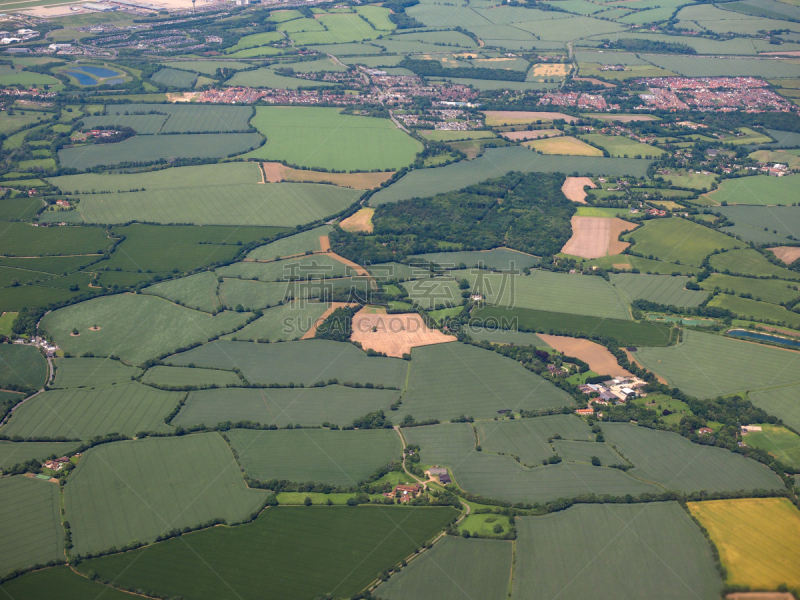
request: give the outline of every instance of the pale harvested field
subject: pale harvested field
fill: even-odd
[[[326,182],[343,187],[355,189],[371,189],[377,187],[390,178],[395,172],[347,173],[332,173],[308,170],[295,169],[276,162],[266,162],[262,164],[267,183],[290,182]]]
[[[795,600],[793,595],[788,592],[740,592],[729,594],[725,597],[729,600]]]
[[[365,307],[354,316],[351,340],[360,342],[363,348],[385,353],[391,357],[401,357],[415,347],[451,342],[456,341],[456,337],[447,335],[435,329],[428,328],[420,316],[416,313],[386,314],[384,309]]]
[[[790,247],[785,246],[781,247],[777,247],[769,248],[775,255],[780,260],[787,264],[791,264],[800,258],[800,247]]]
[[[354,214],[340,222],[339,224],[342,229],[349,232],[364,232],[371,233],[373,229],[372,217],[375,211],[375,208],[366,207],[362,208]]]
[[[617,239],[621,232],[632,230],[636,225],[618,218],[590,217],[573,216],[571,220],[573,232],[572,236],[562,249],[562,253],[589,259],[619,254],[630,244],[622,242]]]
[[[655,117],[646,114],[636,115],[623,115],[599,113],[586,114],[587,116],[606,121],[627,123],[628,122],[653,120]]]
[[[613,88],[617,86],[612,83],[602,81],[598,79],[587,77],[573,77],[573,81],[585,81],[591,83],[595,85],[599,85],[603,86],[607,88]]]
[[[575,121],[575,117],[561,113],[555,112],[525,111],[484,111],[486,125],[492,126],[507,125],[515,125],[535,123],[537,120],[548,121],[559,119],[563,119],[567,122],[571,123]]]
[[[515,141],[535,140],[547,136],[560,136],[564,133],[557,129],[549,129],[547,130],[523,131],[513,131],[500,133],[501,136],[508,140]]]
[[[313,339],[315,336],[317,328],[326,318],[332,314],[335,309],[349,306],[349,303],[339,302],[332,302],[324,313],[318,317],[311,327],[301,338],[302,340]]]
[[[608,349],[594,342],[583,339],[545,334],[537,334],[546,344],[568,356],[576,357],[590,365],[591,370],[601,375],[622,376],[628,377],[634,374],[621,367]]]
[[[166,93],[167,101],[174,103],[185,102],[192,102],[201,92],[179,92],[177,93]]]
[[[562,187],[562,191],[569,200],[579,203],[586,203],[585,199],[588,194],[584,191],[584,187],[595,188],[597,187],[589,177],[573,177],[567,177]]]
[[[531,72],[533,76],[549,77],[550,76],[563,77],[567,75],[570,69],[570,65],[559,63],[553,64],[537,64],[533,66]]]
[[[555,155],[592,156],[604,156],[602,151],[582,141],[570,136],[564,136],[555,138],[543,139],[524,143],[524,145],[544,154]]]

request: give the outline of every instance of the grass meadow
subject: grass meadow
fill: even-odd
[[[0,524],[3,532],[3,543],[0,547],[0,572],[4,575],[15,569],[25,568],[55,560],[63,559],[63,530],[61,526],[58,485],[45,480],[22,476],[4,477],[0,482],[0,501],[4,509],[0,512]]]
[[[800,436],[782,426],[761,424],[762,431],[749,432],[744,440],[747,445],[756,447],[765,450],[774,456],[784,464],[796,468],[800,468]]]
[[[639,348],[633,356],[646,368],[664,377],[671,386],[677,387],[686,393],[702,398],[731,394],[800,381],[800,376],[796,368],[797,354],[793,351],[692,331],[684,331],[683,342],[669,348]]]
[[[780,278],[798,278],[797,272],[773,264],[762,254],[752,249],[739,249],[712,256],[709,261],[711,265],[715,270],[723,272],[729,271],[730,273],[760,277],[775,275]]]
[[[740,236],[747,241],[751,241],[759,244],[794,243],[800,236],[800,206],[773,206],[769,207],[740,205],[736,206],[719,207],[714,209],[730,219],[735,225],[726,230]]]
[[[252,123],[268,140],[265,145],[248,154],[249,158],[284,161],[292,165],[350,171],[362,171],[395,169],[408,165],[422,148],[421,144],[397,128],[390,120],[341,114],[337,108],[298,107],[258,107]],[[352,15],[357,20],[364,23],[359,17]]]
[[[518,308],[510,309],[490,306],[476,310],[472,316],[483,320],[485,325],[496,325],[517,326],[520,330],[551,334],[574,335],[607,336],[616,339],[620,344],[628,346],[665,346],[669,343],[671,334],[670,329],[662,325],[650,322],[640,323],[628,320],[602,318]]]
[[[48,375],[48,368],[46,360],[38,348],[31,346],[9,345],[3,343],[0,347],[0,387],[7,387],[12,385],[39,390],[44,384]]]
[[[736,240],[706,227],[681,218],[667,218],[648,221],[641,227],[623,237],[628,241],[635,241],[632,251],[662,260],[699,266],[705,258],[716,250],[731,250],[737,245]]]
[[[325,254],[303,256],[272,262],[252,262],[248,261],[236,262],[215,270],[218,275],[227,278],[256,279],[263,282],[285,282],[291,279],[328,279],[345,277],[355,274],[353,268]]]
[[[800,560],[800,546],[796,543],[800,532],[800,511],[786,498],[753,498],[687,503],[691,512],[708,531],[719,552],[722,563],[728,572],[726,583],[734,585],[744,585],[754,589],[775,589],[783,583],[791,590],[800,590],[800,573],[796,568]]]
[[[91,580],[74,572],[67,565],[25,574],[0,585],[0,592],[16,600],[83,600],[101,597],[105,600],[130,600],[131,595]]]
[[[231,369],[238,366],[249,381],[258,383],[287,385],[291,384],[308,386],[315,383],[335,378],[342,382],[372,383],[401,388],[405,381],[408,363],[400,359],[380,357],[370,357],[351,344],[324,340],[305,340],[285,343],[260,344],[247,342],[216,341],[170,357],[164,360],[169,364],[183,366],[193,363],[200,367]]]
[[[85,174],[54,178],[50,181],[62,190],[79,192],[80,202],[76,208],[85,221],[111,224],[138,221],[153,223],[192,223],[200,225],[267,225],[293,227],[326,217],[341,211],[357,200],[360,191],[335,186],[303,183],[283,183],[261,184],[261,173],[257,164],[246,162],[184,167],[136,174]],[[95,195],[92,190],[111,192]]]
[[[155,296],[124,294],[103,297],[67,307],[50,313],[43,319],[42,325],[53,337],[62,349],[76,355],[90,352],[98,356],[118,355],[123,361],[136,365],[196,342],[204,342],[213,337],[233,330],[243,325],[249,315],[245,313],[225,312],[213,317],[205,313],[178,306]],[[76,329],[80,333],[76,336],[71,333]],[[91,327],[100,327],[92,332]]]
[[[182,88],[191,88],[194,84],[197,78],[196,73],[169,68],[163,68],[151,76],[150,80],[158,84],[169,87]]]
[[[328,236],[333,229],[332,225],[324,225],[319,227],[277,240],[254,249],[247,256],[248,259],[257,260],[271,260],[304,254],[307,252],[321,252],[320,237]]]
[[[355,486],[378,469],[401,458],[402,446],[399,435],[392,429],[333,431],[325,429],[302,429],[267,431],[236,429],[226,433],[246,474],[252,478],[266,481],[274,479],[298,482],[313,482],[345,487]]]
[[[412,597],[421,600],[458,600],[467,594],[471,597],[486,600],[506,600],[511,572],[512,543],[508,541],[490,540],[467,540],[447,535],[431,549],[418,557],[398,574],[394,574],[389,580],[378,587],[375,594],[388,600],[405,600]]]
[[[101,254],[113,244],[108,238],[105,231],[99,227],[74,227],[70,226],[47,228],[35,227],[27,223],[18,222],[4,223],[4,234],[0,238],[0,252],[3,256],[16,257],[30,257],[54,255]]]
[[[109,166],[128,162],[147,163],[174,158],[223,158],[248,152],[259,146],[264,138],[257,133],[213,133],[211,134],[181,134],[165,136],[135,136],[121,142],[97,145],[76,146],[59,150],[59,160],[62,167],[83,170],[98,166]]]
[[[689,492],[700,491],[715,492],[762,489],[780,489],[783,485],[779,478],[766,466],[725,449],[695,444],[676,433],[658,431],[626,423],[603,423],[603,432],[607,442],[617,449],[624,457],[635,465],[630,474],[643,480],[655,482],[668,489]]]
[[[290,302],[265,310],[263,316],[247,325],[236,333],[222,336],[222,340],[245,341],[287,341],[299,339],[309,331],[318,318],[322,316],[329,306],[327,303],[307,301],[309,302]]]
[[[729,290],[737,294],[750,294],[753,299],[776,304],[790,301],[800,296],[800,292],[794,289],[798,285],[797,282],[788,282],[783,280],[765,279],[758,279],[747,277],[739,277],[716,273],[699,283],[703,289],[711,291],[718,287],[722,290]]]
[[[719,294],[709,302],[709,306],[723,308],[731,311],[738,315],[741,319],[759,322],[766,321],[780,323],[796,329],[800,329],[800,314],[777,305],[726,294]]]
[[[215,518],[222,518],[230,522],[239,521],[261,507],[269,492],[247,488],[231,452],[219,434],[209,433],[178,437],[153,438],[102,445],[85,452],[65,489],[66,516],[72,527],[74,554],[84,554],[126,544],[132,540],[149,542],[175,528],[199,525]]]
[[[660,157],[665,151],[653,146],[641,143],[623,136],[610,136],[599,134],[584,134],[579,138],[606,149],[612,157],[645,156]]]
[[[625,464],[624,459],[618,454],[606,443],[586,442],[566,440],[553,440],[553,446],[556,452],[563,460],[578,463],[590,465],[594,457],[598,458],[602,466]]]
[[[368,413],[383,410],[388,413],[389,407],[400,395],[397,391],[360,388],[356,389],[335,385],[307,388],[242,388],[219,390],[204,390],[190,392],[185,405],[170,424],[185,427],[200,424],[211,426],[225,422],[250,421],[283,427],[290,424],[307,426],[320,425],[325,421],[342,426],[352,424],[353,420]]]
[[[791,178],[779,177],[757,176],[723,180],[718,189],[706,196],[717,204],[727,203],[728,205],[741,204],[764,206],[773,205],[789,205],[797,202],[796,189],[792,184]]]
[[[234,372],[215,369],[208,369],[184,367],[176,367],[157,365],[149,369],[141,379],[142,383],[158,386],[208,386],[215,385],[220,387],[241,385],[242,381]]]
[[[644,176],[650,161],[631,159],[616,159],[601,157],[571,157],[539,155],[519,146],[510,146],[501,148],[490,148],[480,157],[471,161],[463,161],[435,169],[415,169],[395,183],[373,195],[370,200],[371,206],[419,197],[429,197],[436,194],[457,190],[493,178],[500,177],[511,171],[532,172],[553,172],[570,173],[577,172],[581,175],[596,174]]]
[[[65,390],[53,390],[42,393],[21,406],[1,431],[6,435],[27,438],[53,438],[61,436],[70,439],[86,439],[115,432],[131,436],[142,431],[169,433],[173,429],[164,423],[164,419],[181,399],[181,393],[161,391],[134,381],[126,384],[113,385],[100,388],[85,388]]]
[[[155,284],[144,289],[142,293],[157,296],[185,306],[209,313],[218,309],[220,304],[216,293],[218,285],[217,277],[213,272],[205,271],[196,274]]]
[[[248,106],[214,106],[202,104],[178,103],[174,104],[111,104],[106,106],[107,115],[124,117],[126,112],[144,114],[154,111],[158,115],[163,115],[167,116],[165,125],[158,133],[184,134],[189,133],[214,133],[245,132],[250,129],[249,121],[253,114],[252,108]]]
[[[800,404],[798,404],[797,399],[800,395],[800,385],[793,385],[783,387],[758,391],[749,393],[748,397],[755,405],[780,418],[786,424],[796,430],[800,430]]]
[[[574,401],[550,382],[527,370],[516,362],[493,352],[460,343],[450,343],[417,348],[413,349],[407,390],[403,396],[398,416],[412,415],[417,420],[437,419],[442,420],[452,420],[462,414],[478,418],[492,418],[501,410],[510,409],[515,412],[572,405]]]
[[[653,596],[665,600],[681,600],[689,595],[704,600],[716,599],[721,593],[722,583],[715,567],[710,548],[699,530],[676,502],[630,505],[580,505],[542,517],[523,517],[518,519],[517,559],[512,599],[528,600],[559,595],[576,599],[625,597],[646,586],[653,590]],[[593,568],[593,577],[580,577],[575,574]],[[603,569],[595,569],[599,557]]]
[[[400,562],[433,537],[458,514],[453,508],[415,507],[270,507],[252,523],[235,527],[218,527],[184,536],[146,549],[84,562],[81,571],[93,570],[104,578],[116,580],[120,585],[135,588],[141,587],[169,596],[181,595],[199,600],[214,600],[225,597],[232,592],[241,600],[256,600],[266,596],[288,600],[304,600],[326,594],[336,597],[348,597],[358,593],[375,579],[381,571]]]
[[[688,278],[657,275],[633,274],[610,274],[611,284],[617,288],[630,303],[638,299],[642,299],[662,304],[686,307],[695,307],[701,304],[708,296],[707,292],[694,291],[685,289]]]

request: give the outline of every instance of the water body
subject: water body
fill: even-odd
[[[75,78],[79,83],[81,85],[89,86],[93,85],[97,85],[99,81],[90,75],[86,73],[80,71],[70,70],[65,70],[64,72]]]
[[[738,329],[728,330],[727,334],[735,337],[746,338],[761,341],[767,341],[800,349],[800,340],[797,340],[766,334]]]
[[[80,69],[82,71],[90,74],[98,78],[106,78],[118,76],[121,74],[116,71],[107,68],[92,66],[81,66]]]

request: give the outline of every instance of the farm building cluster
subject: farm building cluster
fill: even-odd
[[[422,490],[421,486],[418,484],[401,484],[394,487],[391,492],[386,492],[382,494],[384,497],[394,499],[398,503],[407,503],[409,502],[421,494]]]
[[[617,404],[621,404],[628,400],[634,399],[642,395],[641,389],[648,384],[639,378],[633,377],[618,377],[599,383],[588,383],[580,386],[580,390],[585,394],[590,395],[589,404],[604,405]]]

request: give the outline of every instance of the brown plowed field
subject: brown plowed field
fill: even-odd
[[[571,220],[573,232],[572,236],[562,249],[562,253],[589,259],[598,258],[610,255],[620,254],[629,244],[618,240],[619,233],[633,229],[636,225],[618,218],[590,217],[573,216]]]
[[[517,125],[534,123],[538,120],[547,121],[562,119],[569,123],[575,122],[576,118],[572,116],[556,112],[508,111],[484,111],[486,125],[490,126],[509,125]]]
[[[621,367],[608,349],[594,342],[583,339],[545,334],[537,334],[546,344],[568,356],[576,357],[589,364],[591,370],[601,375],[633,377],[632,373]]]
[[[800,247],[779,247],[769,248],[775,255],[780,260],[787,264],[791,264],[800,258]]]
[[[593,188],[597,187],[589,177],[567,177],[562,187],[562,191],[569,200],[579,203],[586,203],[585,199],[587,195],[583,188],[586,186]]]
[[[455,336],[449,336],[435,329],[429,329],[420,316],[416,313],[386,314],[384,308],[373,308],[365,307],[356,314],[353,319],[351,340],[360,342],[363,349],[371,349],[378,352],[383,352],[392,357],[401,357],[415,347],[456,341]]]
[[[320,252],[325,253],[329,252],[331,247],[329,238],[326,234],[325,236],[319,236],[320,248]]]
[[[392,176],[394,172],[354,173],[332,173],[316,171],[295,169],[276,162],[266,162],[262,164],[267,183],[288,182],[324,182],[355,189],[371,189],[377,187]]]
[[[375,211],[375,208],[365,207],[359,210],[354,214],[340,222],[339,225],[343,230],[351,232],[364,232],[371,233],[373,229],[372,217]]]

